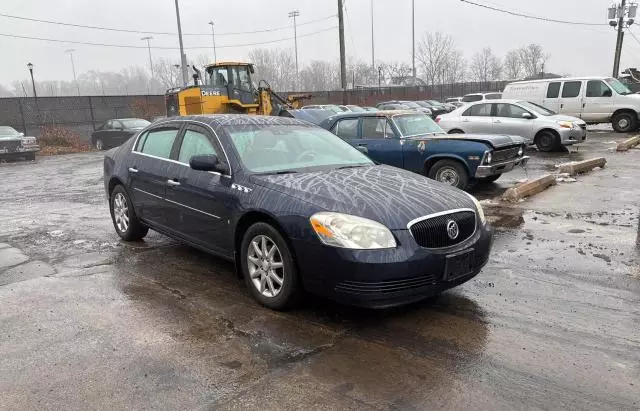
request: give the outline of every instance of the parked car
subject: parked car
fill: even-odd
[[[407,101],[399,101],[391,101],[380,103],[377,106],[378,109],[383,110],[410,110],[414,111],[434,117],[433,111],[429,108],[424,107],[420,105],[415,102]]]
[[[365,109],[359,106],[355,105],[346,105],[346,107],[350,110],[348,111],[355,112],[361,112],[366,111]]]
[[[490,93],[473,93],[464,95],[461,100],[463,103],[474,102],[484,100],[493,100],[502,98],[502,94],[498,92],[494,92]]]
[[[466,190],[474,181],[492,182],[498,179],[503,173],[511,171],[516,165],[525,165],[529,159],[524,155],[526,147],[523,137],[504,135],[475,135],[453,136],[448,135],[428,116],[410,111],[398,112],[381,111],[372,113],[348,113],[332,116],[322,122],[321,126],[337,135],[364,152],[375,161],[415,172],[449,185]]]
[[[462,97],[453,97],[451,98],[447,98],[445,101],[445,103],[453,105],[456,107],[459,107],[465,104],[462,101]]]
[[[363,110],[366,111],[377,111],[379,110],[375,107],[365,106],[361,108],[365,109]]]
[[[614,77],[595,77],[565,78],[514,82],[507,85],[503,93],[505,98],[530,101],[558,113],[580,118],[589,124],[604,123],[611,123],[615,131],[624,133],[636,131],[639,125],[638,117],[640,112],[640,95],[634,93],[626,86]]]
[[[559,115],[543,107],[527,101],[510,100],[502,99],[503,100],[482,101],[469,104],[458,109],[451,113],[439,116],[436,120],[442,129],[450,133],[474,133],[519,135],[524,138],[528,144],[535,144],[540,151],[551,151],[563,146],[575,144],[585,141],[587,132],[585,122],[577,118],[564,115]]]
[[[384,307],[416,301],[463,283],[474,277],[487,262],[491,246],[491,233],[478,200],[463,191],[434,182],[419,175],[384,165],[377,165],[362,153],[326,130],[292,118],[236,115],[174,117],[151,125],[117,149],[106,154],[104,161],[104,182],[115,232],[126,241],[141,240],[150,228],[236,263],[252,297],[271,309],[283,309],[295,302],[303,290],[353,304],[374,307]]]
[[[303,106],[302,109],[322,109],[331,111],[337,114],[337,113],[341,113],[345,111],[346,110],[342,110],[339,106],[330,104],[326,104],[328,105],[311,105]]]
[[[122,144],[139,131],[150,124],[150,122],[146,120],[137,118],[125,118],[121,119],[116,119],[108,120],[96,129],[91,135],[91,142],[94,147],[99,150],[104,150],[119,146]]]
[[[35,137],[25,137],[23,133],[19,132],[13,128],[8,126],[0,126],[0,159],[8,159],[23,158],[30,161],[35,160],[35,155],[40,149],[40,148]]]
[[[322,109],[287,109],[281,112],[280,116],[291,117],[306,121],[313,124],[318,125],[324,120],[329,117],[335,115],[333,111]]]
[[[436,104],[431,102],[427,100],[423,101],[416,101],[415,103],[430,110],[433,113],[431,114],[432,118],[434,118],[441,114],[444,114],[449,112],[449,110],[444,106],[440,104]]]

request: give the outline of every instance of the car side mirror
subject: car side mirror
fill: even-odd
[[[522,118],[527,119],[532,119],[533,117],[531,113],[525,112],[526,113],[522,113]]]
[[[604,89],[603,96],[604,97],[612,97],[612,91],[609,89],[605,90]]]
[[[365,146],[359,145],[361,146],[356,146],[355,148],[362,153],[368,156],[368,148]]]
[[[220,162],[218,158],[214,153],[209,155],[200,155],[192,156],[189,162],[190,167],[194,170],[203,171],[209,171],[218,172],[222,174],[228,172],[228,166],[225,164]]]

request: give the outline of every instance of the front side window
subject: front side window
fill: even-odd
[[[152,130],[146,133],[142,136],[138,145],[138,151],[139,151],[145,154],[168,159],[170,158],[172,148],[176,137],[178,133],[178,129],[159,129],[155,130]]]
[[[580,93],[581,85],[581,81],[567,81],[569,82],[565,82],[562,91],[562,97],[565,98],[572,98],[577,97]]]
[[[227,86],[228,82],[228,78],[227,67],[215,67],[210,70],[209,79],[209,85],[221,87],[222,86]]]
[[[218,154],[206,135],[196,131],[186,129],[180,149],[178,161],[188,164],[191,158],[196,155],[203,155]]]
[[[599,80],[591,80],[587,82],[586,97],[611,97],[612,95],[611,91],[607,85],[603,81]]]
[[[258,124],[250,125],[242,125],[226,126],[225,130],[230,137],[244,167],[251,172],[260,173],[272,173],[285,171],[329,169],[346,166],[366,166],[374,164],[371,160],[348,143],[328,131],[318,128],[299,125],[264,125]]]
[[[369,117],[367,118],[362,118],[362,137],[366,139],[374,139],[395,138],[396,136],[393,130],[386,117]]]
[[[338,122],[336,131],[336,135],[344,139],[358,139],[358,119],[345,119]]]
[[[486,117],[491,115],[491,104],[477,104],[467,109],[462,115],[465,116],[473,116]]]
[[[545,116],[549,116],[558,114],[544,107],[534,103],[525,101],[520,101],[517,103],[529,110],[541,115]]]
[[[548,86],[546,98],[558,98],[559,96],[560,89],[561,83],[559,82],[550,82]]]
[[[232,82],[236,88],[239,88],[243,90],[251,90],[251,86],[248,67],[246,66],[237,66],[231,68],[232,78]]]
[[[402,114],[400,115],[393,116],[393,120],[401,134],[402,137],[409,137],[418,135],[431,134],[435,133],[439,134],[444,132],[429,116],[422,114]]]
[[[523,114],[528,112],[528,111],[516,105],[503,103],[499,103],[497,106],[497,112],[496,117],[517,118],[522,118]]]

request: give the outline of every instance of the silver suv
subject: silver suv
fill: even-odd
[[[503,99],[470,103],[451,112],[437,117],[436,121],[442,129],[449,133],[505,134],[522,136],[530,144],[535,144],[540,151],[552,151],[557,149],[561,146],[579,143],[586,139],[586,124],[583,120],[569,116],[557,114],[541,106],[527,101]]]

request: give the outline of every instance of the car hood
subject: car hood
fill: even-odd
[[[0,136],[0,141],[21,141],[22,139],[22,137],[18,136]]]
[[[519,144],[525,144],[525,139],[519,136],[511,135],[495,135],[473,134],[446,134],[435,135],[413,136],[407,139],[434,139],[464,140],[484,143],[489,145],[496,149]]]
[[[561,114],[556,114],[554,115],[544,117],[546,116],[539,117],[541,118],[554,121],[568,121],[581,124],[581,123],[585,123],[584,121],[578,118]]]
[[[408,171],[383,165],[317,172],[270,175],[255,175],[250,178],[254,183],[296,198],[314,205],[323,210],[332,211],[364,217],[381,223],[393,230],[406,229],[408,222],[416,218],[444,211],[463,208],[475,209],[473,201],[465,192]]]

